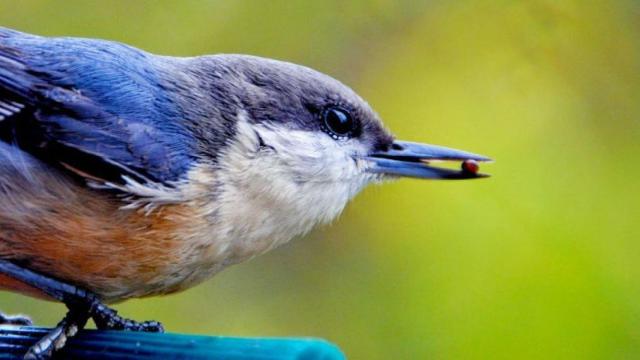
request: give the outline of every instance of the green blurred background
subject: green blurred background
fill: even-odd
[[[483,168],[495,176],[487,180],[449,183],[406,180],[367,189],[347,209],[340,220],[267,255],[229,269],[201,286],[175,296],[132,301],[117,306],[122,314],[139,319],[161,319],[170,331],[248,336],[318,336],[339,344],[351,359],[619,359],[640,358],[640,185],[640,4],[636,1],[297,1],[19,1],[0,0],[0,25],[40,34],[97,37],[122,41],[157,53],[181,55],[227,52],[256,54],[308,65],[343,80],[370,101],[399,138],[452,146],[488,155],[498,161]],[[3,311],[29,313],[41,324],[53,325],[63,314],[63,306],[3,293],[0,302]]]

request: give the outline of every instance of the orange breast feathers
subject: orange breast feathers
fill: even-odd
[[[121,210],[123,203],[120,199],[78,186],[71,188],[66,184],[50,184],[45,190],[15,193],[9,198],[0,199],[0,258],[18,261],[30,269],[92,291],[108,302],[115,302],[130,297],[137,297],[180,290],[181,279],[177,274],[184,265],[185,257],[194,247],[180,235],[188,224],[192,226],[200,219],[189,205],[165,205],[146,215],[142,210]],[[0,275],[0,288],[38,296],[38,291]],[[65,186],[56,189],[57,185]]]

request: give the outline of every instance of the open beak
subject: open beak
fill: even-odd
[[[492,160],[487,157],[459,150],[439,146],[409,142],[401,141],[395,141],[388,150],[371,153],[365,159],[372,162],[369,172],[388,175],[428,179],[467,179],[487,177],[490,175],[477,173],[476,162],[486,162]],[[433,161],[459,161],[463,162],[460,170],[434,167],[429,164]]]

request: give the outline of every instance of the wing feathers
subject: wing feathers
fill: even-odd
[[[125,175],[142,182],[171,183],[183,177],[193,160],[186,130],[178,123],[165,126],[171,120],[164,117],[165,109],[155,109],[147,100],[159,97],[153,91],[161,91],[148,77],[153,75],[151,64],[143,63],[127,68],[121,68],[122,62],[114,61],[113,44],[96,41],[92,50],[87,50],[87,39],[78,45],[71,39],[55,41],[69,41],[68,46],[50,45],[51,39],[26,36],[16,32],[8,32],[0,28],[0,137],[6,141],[17,133],[18,143],[23,149],[48,161],[56,162],[64,168],[87,179],[103,178],[105,182],[124,182]],[[131,58],[139,62],[145,61],[145,55]],[[78,56],[72,57],[64,52],[78,51]],[[87,72],[77,72],[81,69],[90,69],[90,78],[86,77]],[[108,51],[100,52],[100,46],[106,46]],[[164,132],[169,128],[173,130],[171,134]]]
[[[0,100],[0,121],[4,120],[4,119],[16,114],[21,111],[24,107],[25,106],[19,103],[7,100],[5,101]]]

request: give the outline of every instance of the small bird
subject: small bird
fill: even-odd
[[[129,299],[177,292],[192,287],[229,266],[262,254],[337,217],[350,199],[369,183],[401,177],[437,179],[468,179],[486,176],[475,171],[433,167],[430,160],[489,161],[487,157],[443,147],[395,140],[371,107],[350,88],[326,75],[296,64],[245,55],[214,55],[184,58],[154,55],[120,43],[93,39],[40,37],[0,27],[0,289],[64,303],[69,310],[58,326],[31,348],[24,358],[48,358],[92,318],[99,329],[119,329],[137,331],[163,331],[162,325],[156,321],[138,322],[123,318],[106,305]],[[2,316],[5,323],[28,324],[28,319]]]

